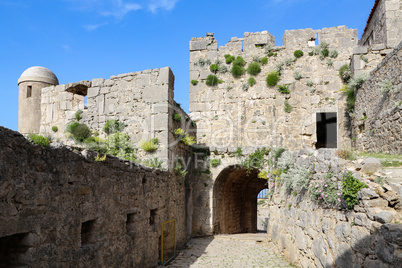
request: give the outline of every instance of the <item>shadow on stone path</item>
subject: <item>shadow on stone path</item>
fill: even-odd
[[[219,267],[262,267],[266,268],[271,267],[297,267],[291,265],[285,258],[279,257],[267,246],[263,242],[267,233],[245,234],[223,235],[219,235],[208,237],[194,238],[189,241],[186,248],[181,251],[173,261],[165,266],[170,268],[203,267],[208,267],[212,268]]]

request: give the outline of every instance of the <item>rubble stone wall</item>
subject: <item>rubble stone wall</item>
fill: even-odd
[[[402,51],[402,43],[400,43],[394,51],[388,54],[382,62],[370,73],[370,77],[356,93],[356,102],[353,121],[353,135],[356,140],[355,146],[358,150],[372,152],[381,152],[395,154],[402,154],[402,78],[400,74]]]
[[[392,222],[393,217],[401,211],[393,208],[398,197],[398,185],[393,185],[393,187],[387,186],[374,189],[365,189],[358,194],[360,203],[351,210],[343,210],[333,209],[312,202],[307,192],[301,192],[296,196],[287,193],[281,188],[276,188],[269,204],[269,212],[267,238],[278,251],[283,253],[290,261],[303,267],[400,267],[402,263],[402,245],[400,239],[402,235],[402,225]],[[307,150],[292,153],[295,161],[300,166],[309,167],[314,170],[314,179],[321,180],[326,172],[331,171],[335,173],[344,171],[345,167],[342,159],[338,160],[334,150],[321,149],[315,152]],[[359,179],[358,174],[353,175]]]
[[[197,80],[197,85],[190,84],[190,117],[197,122],[197,142],[217,147],[243,147],[263,145],[269,147],[286,147],[292,149],[299,149],[305,147],[314,147],[317,140],[316,133],[316,112],[336,112],[338,125],[338,145],[350,145],[348,121],[345,111],[345,97],[339,91],[342,84],[337,72],[341,66],[349,63],[353,48],[357,43],[357,31],[341,26],[319,30],[310,29],[286,31],[284,35],[284,47],[274,47],[274,37],[266,31],[257,33],[245,33],[243,38],[234,37],[224,46],[218,47],[217,41],[211,34],[201,38],[193,38],[190,42],[190,80]],[[272,47],[272,51],[278,55],[268,57],[268,63],[261,66],[262,70],[255,78],[257,85],[247,87],[247,80],[252,76],[246,73],[239,78],[234,78],[230,72],[232,64],[226,64],[224,55],[242,56],[247,63],[246,67],[257,58],[261,59],[267,55],[264,50],[268,47]],[[266,84],[266,74],[275,70],[277,64],[283,64],[282,74],[278,85],[289,84],[290,94],[283,94],[278,91],[278,86],[270,88]],[[309,56],[309,52],[313,51],[318,33],[319,41],[329,43],[329,50],[337,50],[338,56],[333,59],[328,57],[322,60],[318,55]],[[218,72],[217,76],[222,82],[212,87],[206,85],[205,79],[212,74],[209,66],[217,61],[229,71],[224,73]],[[304,52],[304,56],[294,61],[294,51],[299,49]],[[293,107],[290,113],[284,112],[285,100]],[[295,71],[301,74],[301,80],[295,80]]]
[[[190,236],[185,222],[192,208],[188,206],[185,180],[175,174],[139,166],[132,163],[108,156],[104,162],[94,162],[90,151],[73,152],[65,147],[61,148],[45,148],[31,144],[19,133],[0,127],[0,262],[9,266],[17,265],[35,267],[152,267],[158,263],[160,253],[161,223],[176,219],[176,228],[177,247],[182,246]],[[173,233],[164,233],[167,244]]]
[[[87,107],[84,107],[84,96],[68,92],[69,84],[43,88],[41,108],[42,112],[41,127],[41,134],[50,135],[57,139],[67,142],[65,132],[66,126],[74,120],[76,111],[80,109],[83,111],[81,122],[89,126],[91,130],[99,133],[101,138],[106,138],[103,128],[107,120],[114,119],[126,125],[124,132],[130,135],[134,146],[140,147],[141,142],[158,137],[160,146],[154,154],[148,154],[140,149],[137,153],[140,158],[158,158],[164,162],[164,168],[171,167],[176,148],[177,140],[173,133],[173,113],[182,113],[182,122],[179,122],[179,126],[188,131],[191,127],[191,121],[181,108],[174,102],[174,76],[169,67],[117,75],[106,80],[102,78],[87,81]],[[52,132],[52,126],[58,126],[59,132]]]

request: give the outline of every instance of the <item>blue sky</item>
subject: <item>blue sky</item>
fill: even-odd
[[[360,37],[364,28],[374,0],[341,0],[333,1],[311,0],[257,0],[247,1],[233,0],[229,1],[213,0],[196,1],[184,0],[0,0],[0,71],[1,75],[0,92],[0,125],[14,130],[18,130],[18,89],[17,80],[23,71],[32,66],[43,66],[53,71],[61,84],[96,78],[108,78],[112,75],[170,66],[175,74],[175,99],[188,112],[189,86],[189,42],[191,38],[205,36],[205,32],[214,32],[219,45],[225,45],[233,36],[242,37],[245,32],[254,32],[267,30],[276,37],[276,44],[281,46],[284,30],[309,28],[318,29],[343,25],[357,29]]]

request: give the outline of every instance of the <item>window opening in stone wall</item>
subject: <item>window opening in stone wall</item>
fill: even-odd
[[[27,86],[27,98],[30,98],[32,95],[32,86]]]
[[[323,148],[337,148],[337,113],[317,113],[316,116],[316,130],[317,138],[316,149]]]
[[[319,34],[318,33],[316,34],[315,45],[318,46],[319,44]]]
[[[90,244],[94,244],[96,242],[95,239],[95,220],[92,220],[84,222],[81,225],[81,244],[82,246]]]
[[[29,257],[27,251],[30,247],[28,239],[29,233],[18,233],[20,234],[9,235],[11,236],[0,237],[0,267],[22,267],[29,266]]]
[[[127,213],[126,228],[127,233],[131,233],[131,232],[135,231],[135,218],[137,213],[129,213],[128,215]]]
[[[152,209],[154,210],[150,210],[150,216],[149,221],[150,225],[154,225],[155,223],[156,216],[157,212],[157,209]]]

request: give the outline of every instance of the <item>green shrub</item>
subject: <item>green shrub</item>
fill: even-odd
[[[261,71],[261,67],[259,63],[257,62],[253,62],[248,65],[247,71],[250,75],[254,75],[254,76],[258,75]]]
[[[216,167],[220,165],[222,163],[221,159],[210,159],[210,164],[212,167]]]
[[[237,147],[236,151],[234,153],[235,157],[238,157],[239,158],[243,156],[242,148],[241,147]]]
[[[243,67],[246,65],[246,61],[240,56],[238,56],[233,62],[234,65],[237,65]]]
[[[314,86],[314,82],[312,80],[308,80],[306,83],[307,86],[310,87]]]
[[[194,86],[198,84],[198,80],[191,80],[191,84],[194,85]]]
[[[268,57],[274,56],[274,54],[271,50],[268,54]]]
[[[74,130],[71,134],[72,134],[75,140],[82,142],[86,139],[90,137],[91,135],[91,131],[87,125],[83,124],[79,124]]]
[[[179,122],[181,122],[182,117],[181,116],[179,113],[174,113],[173,116],[173,120]]]
[[[106,140],[107,153],[113,155],[117,157],[131,161],[135,161],[137,157],[136,156],[135,151],[132,145],[131,144],[128,134],[120,132],[118,132],[108,136]]]
[[[52,130],[53,132],[57,132],[58,131],[58,127],[56,126],[52,126]]]
[[[256,78],[250,77],[248,80],[248,85],[252,87],[253,86],[257,83],[255,79]]]
[[[217,64],[213,64],[211,65],[210,66],[210,71],[215,74],[219,71],[219,65]]]
[[[278,74],[280,76],[283,69],[284,62],[279,62],[277,65],[276,63],[275,70]]]
[[[247,170],[247,173],[254,169],[259,169],[263,168],[266,162],[265,157],[269,154],[271,150],[264,147],[265,148],[258,149],[254,152],[250,154],[247,158],[244,159],[240,165]]]
[[[303,56],[304,55],[303,51],[299,50],[295,50],[297,51],[294,51],[294,54],[295,58],[299,58]]]
[[[277,71],[274,71],[272,72],[267,75],[266,82],[268,87],[272,87],[276,86],[279,80],[280,75],[279,74]]]
[[[235,57],[230,55],[231,54],[226,54],[225,56],[224,54],[226,64],[228,64],[232,63],[235,59]]]
[[[289,84],[284,84],[286,85],[279,85],[278,87],[278,91],[281,93],[285,94],[289,94],[290,92],[289,88]]]
[[[112,134],[118,132],[120,132],[124,130],[125,126],[123,122],[117,122],[119,121],[112,119],[108,119],[106,123],[104,127],[103,126],[103,130],[107,135]]]
[[[48,147],[50,146],[50,142],[49,139],[43,136],[35,134],[29,134],[29,140],[33,143],[43,147]]]
[[[65,133],[66,132],[72,134],[75,130],[80,124],[79,122],[73,122],[69,124],[66,127]]]
[[[325,48],[326,49],[322,49],[320,53],[320,59],[323,59],[329,56],[329,50]]]
[[[311,56],[314,56],[314,52],[312,51],[308,53],[310,57]]]
[[[247,91],[249,87],[248,83],[242,83],[242,89],[243,91]]]
[[[82,110],[78,110],[75,114],[75,119],[78,121],[80,121],[82,118],[83,111]]]
[[[233,65],[231,69],[231,74],[232,72],[233,77],[238,78],[242,76],[246,71],[244,67],[237,65]]]
[[[164,163],[157,158],[151,158],[153,159],[148,159],[143,161],[143,163],[144,165],[149,167],[154,168],[162,169],[162,164]]]
[[[214,86],[218,84],[220,81],[216,75],[208,75],[208,77],[206,79],[206,85],[210,86]]]
[[[191,124],[192,127],[196,127],[197,125],[195,121],[192,121]]]
[[[268,58],[267,57],[263,57],[261,60],[261,64],[264,65],[266,65],[268,62]]]
[[[369,187],[365,184],[359,181],[358,179],[354,178],[352,172],[348,172],[343,176],[342,183],[342,194],[343,198],[347,205],[349,209],[352,209],[355,205],[359,203],[358,199],[357,198],[357,194],[360,190],[364,188],[368,188]]]
[[[140,144],[140,148],[144,150],[144,151],[149,153],[154,152],[158,149],[159,145],[158,146],[159,142],[158,138],[152,138],[152,139],[145,141]]]
[[[285,107],[284,105],[284,110],[286,113],[290,113],[291,112],[293,108],[286,99],[284,102]]]

